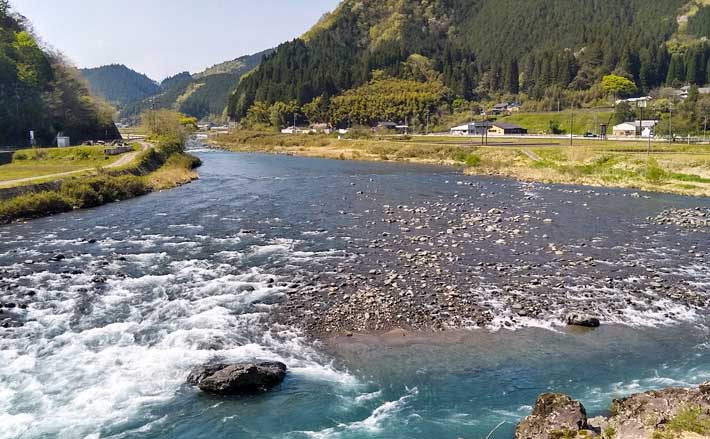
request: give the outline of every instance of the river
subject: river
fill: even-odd
[[[581,255],[580,239],[590,243],[601,277],[611,272],[635,283],[651,265],[670,283],[705,298],[710,294],[707,233],[647,224],[647,219],[667,207],[710,207],[708,200],[625,191],[524,184],[506,180],[463,176],[453,169],[411,165],[326,160],[199,150],[201,180],[183,187],[97,208],[0,228],[1,320],[0,337],[0,438],[175,438],[347,438],[484,438],[499,422],[506,422],[491,438],[512,438],[516,421],[529,413],[537,395],[548,390],[566,392],[581,400],[591,414],[603,413],[613,398],[650,388],[695,385],[710,379],[710,331],[704,310],[643,291],[591,286],[583,278],[563,299],[590,302],[603,317],[604,325],[596,330],[571,330],[555,323],[560,311],[551,303],[536,317],[511,315],[509,310],[491,305],[494,315],[488,328],[469,329],[409,343],[386,343],[357,339],[328,343],[312,342],[298,326],[273,319],[296,283],[331,276],[339,266],[368,273],[373,265],[392,258],[369,257],[385,251],[369,244],[383,233],[382,206],[415,205],[450,199],[483,206],[484,212],[494,205],[539,213],[540,222],[526,240],[512,246],[517,255],[481,241],[478,256],[520,264],[535,257],[535,244],[554,231],[556,246]],[[241,398],[210,398],[183,384],[191,367],[217,358],[230,361],[279,360],[290,366],[287,380],[271,393]],[[562,282],[582,271],[563,271],[561,257],[553,255],[539,265]],[[490,289],[480,289],[476,297],[493,301]],[[457,263],[467,265],[473,262],[461,256]]]

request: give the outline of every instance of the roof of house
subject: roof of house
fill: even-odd
[[[500,122],[496,122],[492,125],[505,130],[524,129],[524,128],[518,125],[510,123]]]

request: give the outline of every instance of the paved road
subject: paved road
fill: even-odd
[[[29,183],[36,181],[62,177],[89,172],[95,170],[95,168],[86,168],[79,170],[66,172],[19,179],[4,181],[0,181],[0,187],[4,187],[13,186],[18,184]],[[136,151],[122,155],[117,161],[103,167],[101,169],[110,169],[124,166],[130,163],[141,153],[153,146],[151,144],[144,142],[139,143],[142,147],[140,151]]]

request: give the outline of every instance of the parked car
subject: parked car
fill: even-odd
[[[599,137],[598,135],[591,132],[586,132],[584,135],[585,138],[595,138]]]

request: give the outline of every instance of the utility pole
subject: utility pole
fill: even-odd
[[[574,112],[571,113],[570,132],[570,146],[573,146],[573,141],[574,123]]]
[[[668,121],[668,143],[672,144],[673,142],[673,105],[671,105],[668,109],[668,114],[669,116]]]
[[[430,116],[430,112],[428,110],[427,112],[427,116],[426,131],[426,135],[430,134],[429,133]]]
[[[704,128],[703,141],[705,142],[707,139],[706,135],[707,133],[707,116],[705,116],[704,121]]]

